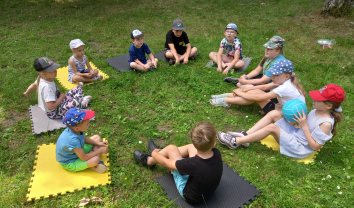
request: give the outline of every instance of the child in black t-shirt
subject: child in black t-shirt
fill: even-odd
[[[214,125],[209,122],[201,122],[194,127],[191,132],[191,139],[193,144],[191,144],[179,147],[172,145],[170,145],[161,150],[150,138],[148,142],[148,149],[151,153],[151,156],[146,154],[139,150],[134,150],[134,157],[137,162],[149,168],[154,168],[157,163],[173,170],[173,176],[178,190],[181,196],[189,203],[198,203],[202,202],[211,196],[218,186],[221,179],[223,168],[222,160],[220,152],[215,146],[216,131]]]
[[[174,64],[179,65],[180,62],[183,61],[183,64],[187,64],[189,60],[189,59],[193,60],[195,59],[195,55],[197,52],[197,48],[195,47],[191,47],[188,37],[186,32],[184,32],[185,29],[182,20],[178,19],[176,19],[173,23],[173,28],[166,34],[166,38],[164,54],[167,59],[170,59],[169,64],[172,65]],[[185,44],[185,46],[182,45]]]

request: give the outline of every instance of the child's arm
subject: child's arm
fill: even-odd
[[[91,65],[90,65],[88,57],[86,55],[86,59],[85,63],[88,69],[88,71],[90,75],[91,76],[93,72]]]
[[[157,68],[157,64],[155,60],[155,58],[151,52],[150,54],[148,54],[149,57],[152,63],[155,67],[156,68]]]
[[[221,57],[223,53],[223,49],[224,48],[220,47],[218,52],[217,55],[217,70],[218,72],[222,72],[222,59]]]
[[[294,120],[298,122],[303,130],[309,145],[310,146],[312,150],[316,151],[322,147],[322,145],[315,141],[311,135],[311,133],[309,129],[306,117],[306,115],[303,110],[302,112],[302,116],[299,111],[298,114],[299,115],[298,117],[295,113],[295,117]],[[330,133],[332,126],[332,124],[328,122],[323,122],[325,123],[320,124],[320,128],[324,133],[328,135]]]
[[[175,58],[175,63],[176,61],[175,65],[179,65],[180,60],[179,59],[177,52],[173,43],[169,43],[168,45],[170,49],[171,52]]]
[[[106,147],[100,147],[100,148],[94,151],[92,151],[86,154],[85,153],[82,148],[75,148],[73,149],[78,157],[83,161],[86,161],[93,157],[98,155],[104,153],[104,154],[108,152],[108,148]]]
[[[75,62],[71,57],[69,60],[70,67],[71,66],[73,71],[75,75],[83,77],[90,78],[90,77],[89,73],[81,73],[77,72],[77,70]]]
[[[177,160],[175,160],[169,159],[165,157],[161,154],[157,153],[161,150],[160,149],[156,149],[151,153],[153,154],[151,154],[154,159],[160,164],[168,168],[175,170],[177,170],[176,164],[175,164]]]
[[[224,69],[223,74],[224,74],[226,75],[230,69],[234,67],[235,65],[239,60],[240,55],[240,51],[235,51],[234,59],[232,61],[226,69]]]
[[[187,49],[186,50],[183,63],[186,64],[188,63],[190,54],[191,54],[191,44],[189,43],[187,44],[186,45]]]
[[[272,83],[267,83],[269,84],[264,84],[250,87],[245,89],[242,89],[242,92],[246,92],[257,89],[264,91],[267,91],[275,88],[279,86],[279,85]]]
[[[57,107],[62,101],[63,100],[65,99],[65,94],[61,93],[63,94],[60,94],[59,98],[55,101],[46,102],[46,107],[47,105],[48,110],[52,111],[53,110],[56,108],[57,108]]]
[[[270,99],[277,98],[279,95],[272,91],[267,93],[246,93],[241,91],[243,90],[239,89],[237,89],[232,92],[243,98],[251,101],[256,102],[262,101]]]

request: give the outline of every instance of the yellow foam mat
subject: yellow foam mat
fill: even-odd
[[[78,85],[76,83],[72,83],[69,81],[68,80],[68,66],[64,67],[62,67],[57,69],[57,78],[56,78],[63,87],[68,90],[72,89],[74,87]],[[101,74],[103,77],[102,81],[109,78],[109,76],[96,67],[91,61],[90,63],[92,69],[96,69],[100,72],[97,74]],[[96,82],[91,82],[89,83],[85,83],[84,86],[95,83]]]
[[[273,136],[269,135],[264,139],[260,141],[263,145],[265,145],[270,148],[274,150],[275,151],[280,151],[280,147],[278,142],[277,142]],[[306,164],[312,163],[314,161],[315,157],[318,153],[321,150],[318,150],[310,154],[309,155],[308,157],[301,159],[293,159],[298,162],[302,162]]]
[[[50,144],[48,145],[44,144],[38,146],[35,164],[28,191],[28,194],[26,195],[27,201],[36,200],[43,198],[47,198],[51,196],[54,196],[66,194],[68,192],[73,192],[76,190],[81,190],[85,188],[97,187],[100,185],[106,185],[111,183],[111,176],[108,167],[106,172],[102,174],[96,172],[90,169],[78,172],[70,172],[64,169],[56,160],[56,144]],[[108,158],[108,154],[101,154],[101,159],[109,168]]]

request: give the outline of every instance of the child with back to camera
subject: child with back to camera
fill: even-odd
[[[223,38],[220,44],[219,51],[217,52],[212,52],[208,55],[217,66],[217,71],[226,74],[233,71],[235,67],[236,68],[241,68],[244,66],[242,50],[242,44],[239,38],[235,37],[240,33],[238,33],[236,24],[232,23],[229,23],[225,28],[225,33],[224,31],[225,38]],[[224,55],[223,52],[225,49],[226,53]]]
[[[75,108],[71,108],[63,117],[62,122],[67,125],[67,127],[60,136],[57,141],[56,148],[56,159],[60,164],[63,168],[71,172],[75,172],[84,170],[88,168],[95,171],[99,173],[104,173],[107,168],[105,164],[101,160],[101,154],[108,154],[108,141],[102,141],[99,135],[95,135],[91,137],[86,137],[85,132],[90,125],[90,119],[94,117],[95,113],[94,111],[86,111],[79,109]]]
[[[336,126],[342,119],[342,113],[341,104],[345,98],[345,92],[340,86],[333,84],[329,84],[317,91],[310,91],[309,93],[313,101],[313,109],[307,116],[303,111],[298,113],[298,115],[295,114],[295,119],[302,128],[296,128],[285,119],[279,111],[272,111],[255,124],[251,129],[246,132],[229,132],[226,134],[222,132],[218,132],[217,136],[220,143],[227,145],[229,148],[234,149],[243,144],[258,141],[263,139],[269,135],[272,135],[280,145],[280,153],[293,158],[305,158],[311,153],[318,150],[329,140],[336,134]]]
[[[34,67],[38,74],[38,78],[34,84],[38,87],[38,106],[43,109],[48,117],[53,119],[60,118],[67,112],[70,108],[75,107],[87,108],[89,103],[93,97],[87,96],[83,97],[83,91],[81,86],[77,86],[70,90],[65,94],[61,94],[53,79],[57,76],[57,69],[60,65],[55,63],[50,59],[45,57],[41,57],[36,59],[34,63]]]
[[[226,93],[219,95],[212,95],[213,100],[212,98],[209,102],[213,105],[218,106],[230,107],[230,104],[243,105],[248,105],[257,102],[262,109],[265,114],[273,110],[277,107],[281,108],[286,102],[292,99],[299,99],[305,103],[305,97],[306,93],[301,85],[298,80],[293,71],[294,67],[291,61],[285,59],[277,62],[268,72],[272,75],[272,83],[250,87],[251,88],[241,89],[239,88],[234,90],[233,93]]]
[[[195,60],[195,55],[197,52],[197,48],[191,46],[187,33],[183,30],[185,30],[182,20],[178,19],[176,19],[175,21],[174,19],[172,30],[168,31],[166,35],[166,40],[165,45],[164,54],[167,59],[171,59],[169,61],[169,65],[179,65],[182,60],[183,64],[187,64],[190,60]],[[185,46],[182,45],[185,44]]]
[[[84,55],[84,46],[85,44],[79,39],[73,39],[75,40],[71,40],[70,44],[69,44],[73,54],[69,59],[68,62],[69,66],[68,67],[68,80],[72,83],[76,83],[80,86],[83,86],[84,83],[98,81],[98,80],[102,80],[103,76],[98,74],[99,73],[97,69],[92,69],[92,68],[86,55]],[[87,66],[87,70],[86,68],[85,66]]]
[[[265,48],[265,54],[259,65],[253,70],[249,73],[243,75],[239,78],[226,77],[224,80],[225,82],[234,83],[237,87],[242,88],[246,88],[251,87],[256,85],[265,84],[271,82],[271,74],[268,72],[278,61],[286,59],[283,55],[283,48],[285,44],[285,40],[279,36],[273,36],[267,43],[263,45]]]
[[[137,162],[149,168],[154,168],[157,163],[173,170],[173,176],[179,193],[188,203],[199,203],[210,197],[219,185],[222,175],[223,167],[221,155],[219,150],[215,148],[215,144],[216,131],[214,125],[209,122],[200,122],[192,129],[191,134],[192,144],[179,147],[172,145],[170,145],[161,150],[150,138],[148,142],[148,149],[152,156],[146,154],[139,150],[134,150],[134,157]]]
[[[128,62],[129,62],[130,67],[134,69],[134,70],[143,71],[149,71],[157,68],[158,59],[154,57],[150,50],[148,46],[144,41],[143,39],[144,35],[140,30],[136,29],[136,30],[132,31],[131,36],[133,44],[130,46],[129,51],[130,58]],[[148,61],[144,54],[147,53],[150,59]]]

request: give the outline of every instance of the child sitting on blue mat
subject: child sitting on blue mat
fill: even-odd
[[[71,108],[63,117],[62,122],[67,125],[67,128],[63,131],[58,140],[56,146],[56,159],[64,169],[73,172],[81,171],[89,168],[99,173],[104,173],[107,168],[105,164],[100,159],[102,154],[108,154],[108,141],[102,141],[99,135],[95,135],[91,137],[86,137],[85,132],[88,128],[90,126],[89,119],[93,118],[95,113],[94,111],[86,111],[79,109],[75,108]]]
[[[92,69],[88,59],[84,54],[84,46],[85,44],[79,39],[74,39],[69,44],[73,54],[69,59],[68,62],[69,66],[68,67],[68,80],[72,83],[76,83],[80,86],[84,86],[82,85],[87,82],[92,82],[100,80],[102,80],[103,76],[98,74],[99,73],[97,69]],[[86,64],[87,68],[85,66]]]
[[[225,33],[225,38],[222,39],[218,52],[210,52],[209,56],[217,66],[217,71],[227,75],[228,72],[232,72],[234,68],[242,68],[244,65],[242,50],[242,44],[239,38],[236,37],[238,33],[236,24],[232,23],[230,23],[226,26],[225,30],[224,35]],[[224,55],[223,52],[225,49],[226,53]]]
[[[213,124],[209,122],[200,122],[191,130],[191,139],[193,144],[191,144],[179,147],[172,145],[170,145],[161,150],[151,139],[148,142],[148,148],[151,153],[151,156],[146,154],[139,150],[135,150],[133,154],[136,161],[149,168],[154,168],[157,163],[173,170],[173,176],[179,193],[188,203],[198,203],[202,202],[211,196],[219,185],[223,170],[223,165],[220,151],[215,148],[216,130]]]
[[[148,46],[144,41],[143,39],[144,35],[140,30],[136,29],[137,30],[132,31],[131,36],[133,44],[130,46],[129,51],[130,58],[128,62],[129,62],[130,67],[134,69],[135,72],[135,70],[142,71],[149,71],[157,68],[158,59],[154,57],[150,50]],[[150,59],[148,61],[144,54],[147,53]]]

